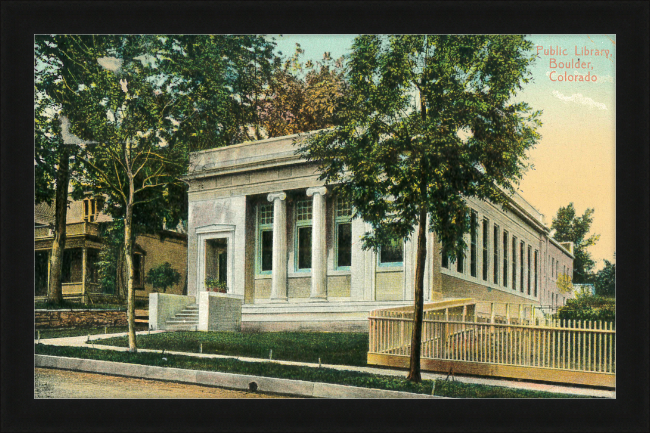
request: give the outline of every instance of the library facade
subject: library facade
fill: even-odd
[[[411,238],[383,245],[378,253],[363,250],[360,237],[372,227],[357,218],[353,218],[350,203],[340,199],[320,180],[316,165],[301,158],[295,151],[303,137],[295,135],[252,142],[192,153],[186,181],[189,185],[188,248],[188,295],[197,297],[209,288],[205,281],[219,280],[227,289],[227,293],[242,300],[242,328],[246,330],[367,330],[368,313],[376,308],[413,305],[416,241]],[[541,213],[518,195],[513,195],[505,208],[469,198],[473,230],[467,236],[468,251],[465,258],[452,263],[443,259],[435,235],[427,231],[427,261],[425,267],[424,302],[469,297],[481,301],[523,303],[555,308],[568,296],[557,289],[556,281],[562,273],[572,276],[572,245],[557,243],[550,235]]]

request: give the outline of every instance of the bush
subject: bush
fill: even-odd
[[[181,274],[173,268],[169,262],[166,262],[158,266],[149,270],[146,277],[145,282],[152,285],[155,292],[156,292],[160,289],[164,294],[168,288],[179,283]]]
[[[615,321],[615,299],[598,296],[582,296],[576,299],[571,299],[567,300],[566,305],[560,308],[556,314],[556,318],[568,320]]]

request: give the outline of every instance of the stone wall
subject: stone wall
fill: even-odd
[[[35,325],[37,329],[52,328],[70,328],[81,327],[104,326],[127,326],[127,318],[126,311],[104,310],[96,310],[35,310]]]
[[[199,316],[198,331],[230,331],[241,332],[242,312],[243,296],[210,292],[200,292],[199,297]]]
[[[152,330],[157,330],[164,329],[165,323],[167,320],[173,317],[187,306],[195,303],[197,299],[193,296],[188,296],[168,294],[158,293],[149,293],[149,325]]]

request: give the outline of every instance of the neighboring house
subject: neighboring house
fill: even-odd
[[[102,244],[99,223],[112,221],[111,217],[101,212],[101,199],[88,198],[83,200],[69,202],[67,214],[66,241],[62,269],[62,289],[64,298],[80,299],[87,301],[89,296],[96,295],[120,296],[120,293],[104,293],[98,283],[98,269],[96,264]],[[162,230],[156,235],[137,235],[134,245],[134,259],[136,298],[147,298],[152,289],[151,285],[145,283],[146,273],[152,268],[168,261],[181,275],[180,283],[167,290],[167,293],[183,294],[186,276],[187,234],[176,231]],[[43,203],[35,206],[35,296],[47,296],[50,257],[53,239],[54,215],[54,207]],[[124,293],[123,287],[119,292]]]
[[[243,299],[242,324],[244,329],[274,330],[289,329],[366,330],[368,311],[382,307],[413,305],[416,242],[411,238],[384,245],[378,253],[362,250],[360,237],[371,228],[359,219],[353,219],[350,204],[334,196],[318,177],[317,167],[296,155],[293,140],[299,136],[285,136],[192,153],[189,172],[185,179],[189,185],[188,258],[188,295],[195,296],[206,290],[205,278],[219,278],[227,284],[229,293]],[[518,195],[514,195],[506,210],[480,200],[468,199],[475,230],[466,235],[468,247],[466,258],[453,263],[442,260],[435,234],[428,233],[424,293],[425,301],[469,297],[479,300],[541,305],[560,302],[555,284],[559,272],[572,273],[572,252],[551,238],[542,215]]]

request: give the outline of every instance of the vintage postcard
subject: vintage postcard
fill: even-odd
[[[616,397],[616,35],[573,34],[487,35],[298,35],[44,35],[35,37],[35,398],[517,398]]]

